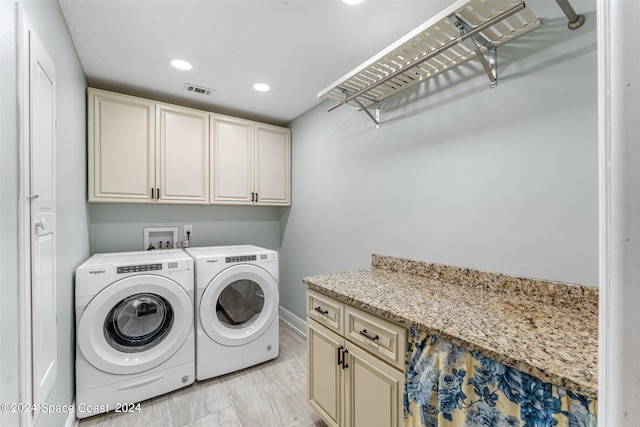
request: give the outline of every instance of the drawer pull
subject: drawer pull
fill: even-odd
[[[323,310],[320,306],[316,307],[315,306],[314,310],[324,316],[328,315],[329,312],[327,310]]]
[[[361,335],[373,341],[379,340],[379,336],[376,334],[377,335],[372,335],[368,333],[366,329],[364,329],[359,332],[360,334]]]

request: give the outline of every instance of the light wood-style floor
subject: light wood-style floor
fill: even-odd
[[[311,408],[307,402],[306,375],[306,340],[280,320],[280,353],[277,359],[241,371],[191,385],[183,389],[141,403],[141,411],[125,414],[108,413],[81,420],[79,427],[183,427],[285,427],[289,426],[316,427],[326,427],[326,425]]]

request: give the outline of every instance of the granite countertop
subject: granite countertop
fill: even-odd
[[[542,379],[593,399],[597,399],[598,345],[598,289],[594,288],[480,271],[383,256],[373,254],[372,269],[308,277],[302,280],[308,287],[406,326],[413,326]]]

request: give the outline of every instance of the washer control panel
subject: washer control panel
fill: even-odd
[[[164,263],[142,264],[119,266],[117,268],[117,274],[129,274],[151,272],[165,272],[165,274],[174,275],[192,271],[191,263],[187,261],[170,261]]]
[[[117,267],[117,274],[121,274],[152,271],[162,270],[162,263],[156,263],[154,264],[135,265],[127,266],[121,266]]]
[[[180,261],[182,262],[168,262],[167,267],[169,275],[174,275],[178,274],[179,275],[184,273],[188,273],[192,271],[192,262]]]

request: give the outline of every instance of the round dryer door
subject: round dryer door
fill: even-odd
[[[184,343],[192,328],[193,322],[193,308],[191,299],[185,290],[174,281],[160,276],[145,275],[127,277],[114,283],[95,296],[81,314],[77,334],[77,338],[80,350],[90,364],[106,372],[118,374],[129,374],[142,372],[155,367],[169,359]]]
[[[205,333],[213,340],[223,345],[232,346],[244,345],[260,337],[269,327],[277,316],[279,297],[278,286],[274,278],[262,268],[247,264],[241,264],[227,268],[216,276],[209,284],[203,293],[199,309],[200,322]]]

